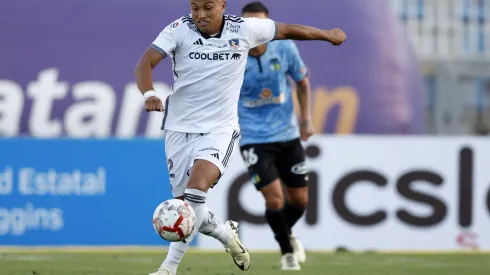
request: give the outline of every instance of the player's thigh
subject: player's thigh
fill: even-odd
[[[275,144],[251,144],[249,145],[245,145],[240,148],[242,158],[255,185],[256,189],[260,191],[266,186],[270,184],[279,178],[279,174],[275,163],[275,159],[278,152],[278,148],[276,148]]]
[[[189,176],[187,171],[190,169],[191,165],[189,157],[192,151],[192,147],[188,144],[185,133],[169,131],[166,131],[165,136],[165,145],[166,159],[172,193],[174,197],[179,197],[183,196]]]
[[[193,166],[191,173],[200,173],[195,177],[191,177],[192,179],[189,184],[194,184],[194,181],[201,180],[206,180],[208,187],[213,187],[226,172],[229,162],[234,152],[238,147],[239,135],[240,137],[239,131],[235,129],[228,130],[223,130],[206,134],[199,134],[195,140],[194,150],[192,156],[195,163],[199,162],[203,163],[201,168],[195,170],[196,165]]]
[[[214,163],[209,161],[206,159],[196,159],[190,173],[189,179],[186,185],[187,188],[192,189],[196,189],[201,191],[206,192],[211,188],[213,184],[217,182],[220,177],[220,170]]]
[[[276,164],[280,177],[286,186],[289,199],[293,202],[301,206],[306,205],[308,200],[308,189],[307,187],[308,173],[305,161],[306,155],[299,139],[296,139],[288,142],[282,143],[281,150],[276,160]]]

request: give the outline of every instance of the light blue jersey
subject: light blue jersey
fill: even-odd
[[[293,41],[287,40],[280,40],[267,43],[267,49],[265,53],[259,57],[248,56],[244,80],[241,90],[239,102],[239,122],[241,130],[241,138],[240,145],[278,142],[291,140],[299,137],[299,131],[296,117],[293,111],[292,89],[287,76],[289,75],[296,82],[303,80],[307,74],[307,70],[296,46]]]

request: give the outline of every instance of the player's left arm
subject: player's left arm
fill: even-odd
[[[301,139],[304,141],[308,140],[314,133],[314,129],[311,117],[311,87],[309,82],[307,69],[296,46],[292,40],[285,42],[288,58],[288,73],[295,82],[297,87],[296,95],[297,97],[300,109],[300,131]]]
[[[287,39],[294,40],[315,40],[328,41],[333,45],[337,46],[341,44],[347,39],[346,35],[344,31],[338,28],[327,30],[304,25],[296,24],[287,24],[276,22],[276,26],[277,30],[276,33],[275,40],[283,40]]]
[[[251,48],[253,48],[259,45],[264,44],[272,40],[316,40],[327,41],[337,46],[343,43],[346,39],[346,34],[340,29],[336,28],[329,30],[325,30],[303,25],[293,24],[287,24],[276,22],[268,18],[264,19],[254,18],[243,18],[247,31],[246,31],[248,40]]]

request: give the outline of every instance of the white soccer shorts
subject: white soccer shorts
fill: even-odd
[[[209,161],[219,168],[221,175],[224,175],[231,157],[235,149],[239,147],[239,140],[240,134],[238,129],[231,129],[202,134],[178,132],[165,130],[165,148],[172,192],[174,197],[178,197],[183,196],[186,188],[190,173],[195,161],[200,159]]]

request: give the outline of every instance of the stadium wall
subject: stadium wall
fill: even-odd
[[[83,140],[63,139],[41,140],[25,138],[27,139],[4,139],[0,143],[0,245],[44,245],[49,246],[68,245],[72,246],[99,245],[138,245],[142,246],[167,244],[156,235],[151,223],[153,212],[157,205],[171,196],[163,141],[138,139],[128,140]]]
[[[341,247],[356,250],[391,250],[441,251],[490,249],[490,168],[490,143],[484,138],[465,137],[455,138],[380,136],[316,136],[306,144],[310,171],[310,205],[305,217],[299,222],[295,230],[307,249],[329,250]],[[141,246],[166,245],[154,232],[151,222],[152,211],[160,202],[171,197],[163,141],[139,139],[131,140],[37,140],[28,138],[1,140],[0,150],[0,245],[35,245],[58,246],[71,245],[118,246],[136,245]],[[254,189],[239,155],[235,154],[229,169],[218,185],[209,192],[208,204],[220,217],[241,221],[241,238],[252,250],[278,249],[270,230],[261,217],[264,209],[263,199]],[[203,249],[221,249],[220,243],[205,236],[200,236],[194,245]]]

